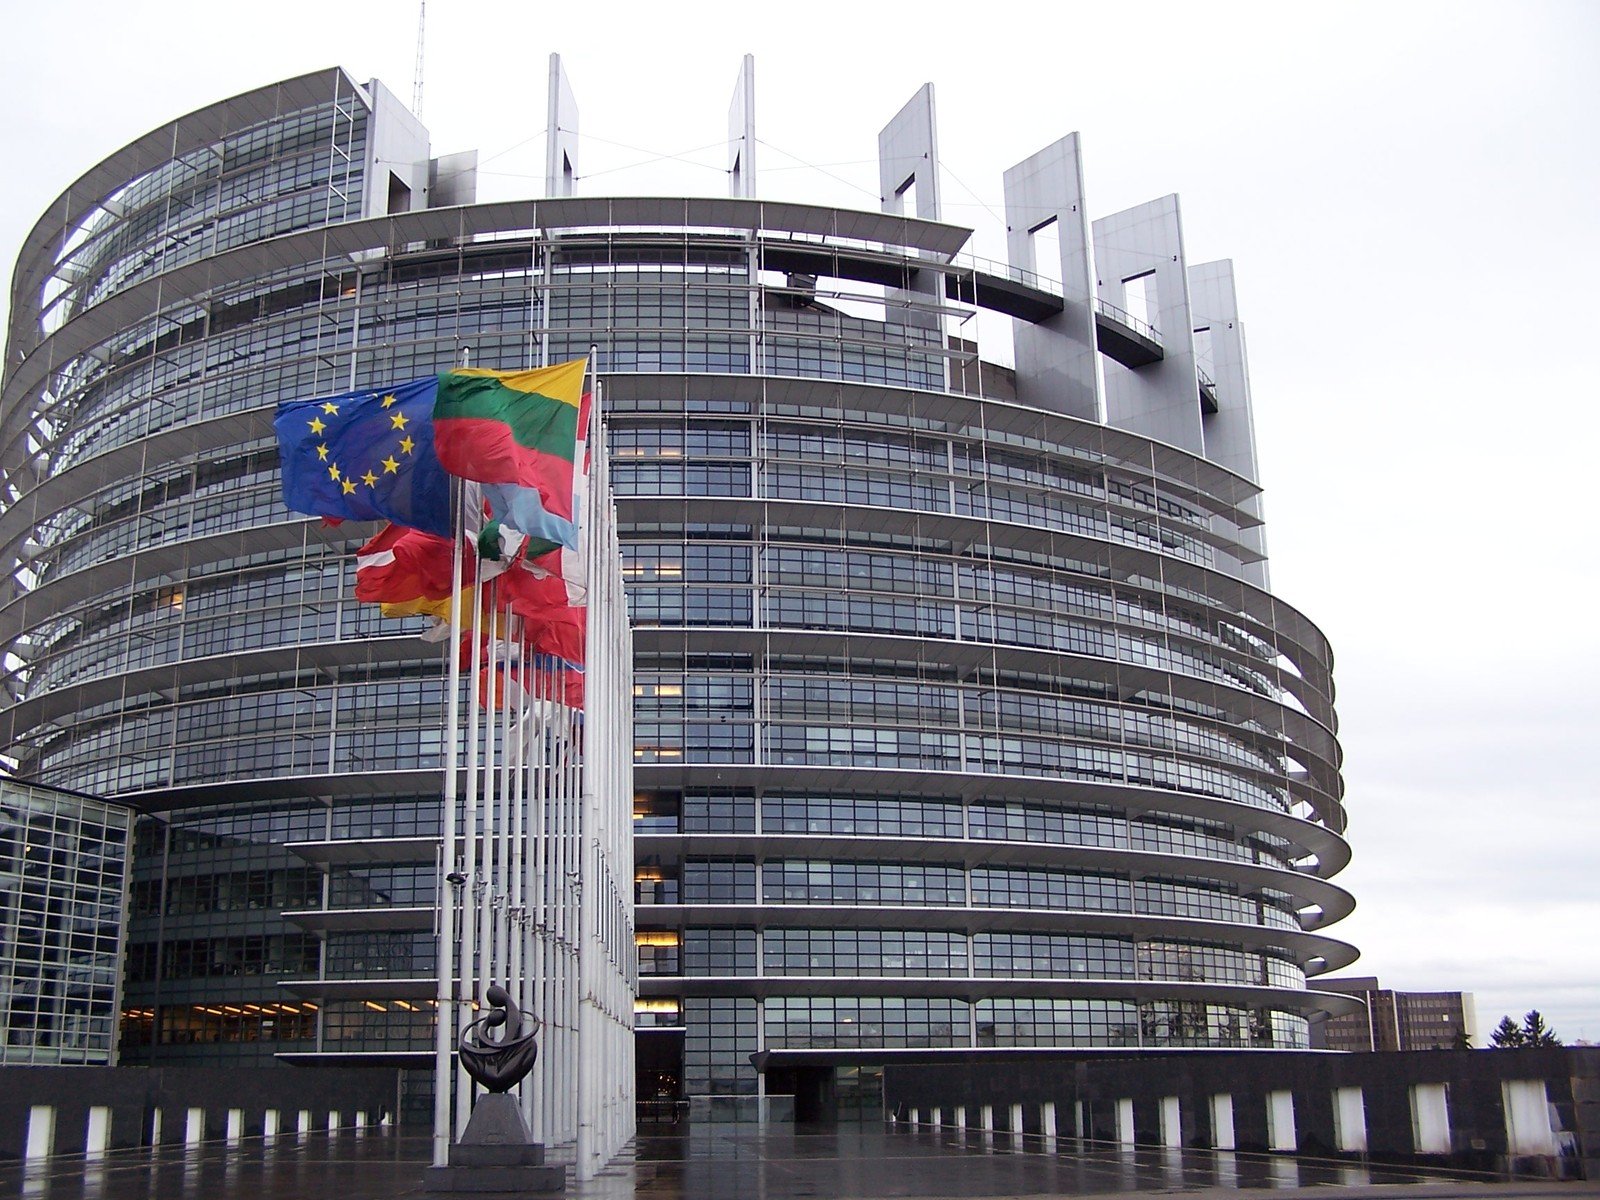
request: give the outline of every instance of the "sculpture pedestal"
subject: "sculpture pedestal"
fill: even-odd
[[[480,1097],[460,1141],[449,1146],[449,1166],[429,1168],[423,1190],[432,1195],[470,1197],[480,1200],[555,1194],[565,1191],[565,1170],[563,1166],[545,1164],[544,1145],[534,1143],[517,1101],[509,1094],[495,1093]]]

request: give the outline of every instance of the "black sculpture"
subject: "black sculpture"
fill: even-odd
[[[423,1188],[427,1193],[469,1200],[560,1193],[564,1188],[565,1166],[546,1163],[544,1145],[535,1142],[516,1098],[506,1094],[532,1070],[537,1058],[535,1036],[543,1024],[537,1016],[523,1013],[502,985],[490,985],[484,993],[491,1010],[469,1023],[458,1042],[461,1063],[470,1076],[492,1094],[478,1097],[459,1141],[449,1147],[448,1166],[430,1168]]]
[[[470,1023],[459,1039],[460,1062],[471,1077],[490,1092],[505,1093],[515,1086],[533,1069],[539,1052],[534,1038],[542,1024],[537,1016],[522,1013],[505,988],[491,983],[485,994],[491,1010]],[[503,1027],[497,1038],[491,1038],[489,1031]]]

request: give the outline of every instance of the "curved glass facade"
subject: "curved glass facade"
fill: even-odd
[[[54,207],[18,263],[0,433],[7,500],[0,527],[16,586],[0,607],[12,703],[0,728],[23,777],[138,801],[156,814],[138,829],[123,1046],[131,1062],[289,1053],[415,1055],[427,1052],[444,674],[437,650],[353,599],[353,534],[287,512],[278,494],[271,408],[281,400],[414,378],[457,363],[509,368],[599,350],[635,641],[637,918],[643,996],[637,1021],[666,1086],[688,1095],[756,1092],[750,1053],[764,1050],[1126,1046],[1306,1046],[1308,1017],[1342,1005],[1306,979],[1355,955],[1319,930],[1351,907],[1330,879],[1346,862],[1329,647],[1314,625],[1261,587],[1254,482],[1200,453],[1014,397],[1038,388],[953,331],[995,290],[995,269],[953,258],[964,233],[934,223],[751,201],[546,201],[404,211],[367,150],[387,116],[380,89],[331,71],[263,90],[176,121],[164,146],[103,163],[97,196]],[[1008,278],[1048,302],[1048,283]]]

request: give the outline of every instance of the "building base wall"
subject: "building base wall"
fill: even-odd
[[[1041,1132],[1086,1140],[1128,1142],[1128,1128],[1117,1117],[1130,1106],[1132,1144],[1162,1145],[1161,1109],[1176,1097],[1183,1146],[1256,1152],[1287,1151],[1309,1156],[1445,1166],[1520,1175],[1600,1180],[1600,1048],[1556,1048],[1543,1050],[1433,1051],[1355,1054],[1288,1051],[1147,1051],[1135,1056],[1064,1052],[981,1053],[884,1064],[884,1094],[886,1111],[900,1121],[917,1112],[963,1110],[972,1129],[985,1109],[1003,1114],[1022,1104],[1025,1130],[1040,1126],[1040,1113],[1054,1112],[1058,1128]],[[1549,1130],[1513,1130],[1506,1111],[1505,1084],[1543,1082],[1549,1118]],[[1442,1086],[1449,1147],[1422,1145],[1427,1123],[1417,1113]],[[1360,1089],[1363,1129],[1339,1129],[1337,1089]],[[1232,1130],[1215,1128],[1218,1103],[1232,1111]],[[1527,1147],[1548,1131],[1548,1147],[1527,1154]]]
[[[84,1154],[89,1147],[90,1108],[109,1109],[109,1134],[103,1149],[127,1149],[154,1144],[183,1144],[192,1134],[191,1110],[201,1110],[198,1138],[206,1142],[264,1135],[275,1112],[278,1134],[293,1134],[299,1129],[304,1112],[308,1131],[326,1132],[335,1113],[338,1128],[374,1127],[396,1120],[399,1070],[388,1068],[336,1068],[301,1070],[279,1067],[0,1067],[0,1159],[21,1159],[29,1142],[30,1115],[40,1107],[54,1109],[53,1152],[58,1155]]]

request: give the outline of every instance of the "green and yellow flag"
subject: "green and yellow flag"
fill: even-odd
[[[547,512],[571,520],[574,465],[586,358],[539,370],[509,371],[462,369],[440,374],[433,416],[434,449],[445,470],[458,477],[493,484],[511,484],[536,489]]]

